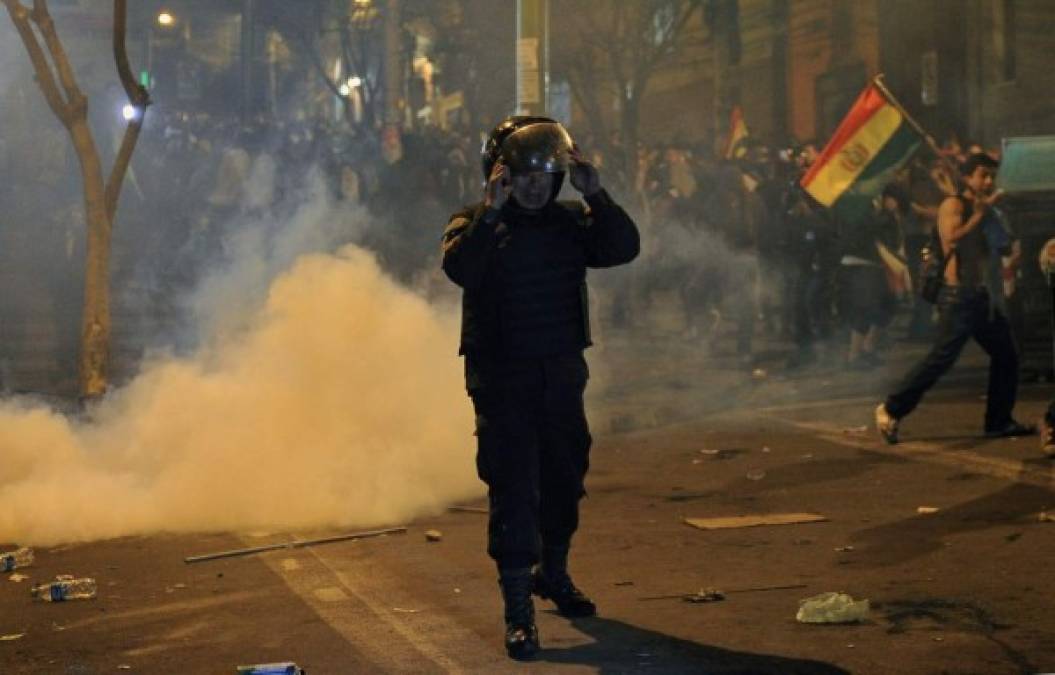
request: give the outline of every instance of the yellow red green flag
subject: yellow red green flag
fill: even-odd
[[[733,107],[731,112],[729,137],[727,141],[724,155],[726,159],[732,159],[737,157],[737,153],[741,142],[748,137],[749,133],[741,109],[738,105]]]
[[[872,82],[860,95],[817,160],[800,181],[801,187],[822,205],[835,209],[841,216],[852,222],[867,214],[872,201],[892,179],[895,172],[907,161],[920,145],[922,138],[899,107]]]

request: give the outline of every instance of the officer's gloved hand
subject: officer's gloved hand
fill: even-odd
[[[591,196],[601,191],[601,184],[598,170],[591,162],[584,157],[579,147],[575,145],[569,156],[571,162],[570,171],[570,181],[573,187],[585,196]]]

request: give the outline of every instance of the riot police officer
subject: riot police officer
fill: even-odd
[[[463,291],[460,355],[465,357],[466,386],[476,411],[477,470],[489,489],[488,553],[497,563],[505,610],[507,652],[515,659],[531,658],[539,647],[532,594],[554,601],[563,616],[593,616],[596,606],[573,583],[566,567],[570,544],[577,525],[591,441],[582,399],[588,375],[583,350],[591,344],[586,289],[586,268],[628,264],[639,252],[639,233],[633,221],[602,187],[597,169],[583,157],[562,125],[545,117],[510,117],[493,130],[483,150],[484,200],[451,216],[443,237],[443,270]],[[587,204],[555,201],[566,173]]]

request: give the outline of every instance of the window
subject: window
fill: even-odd
[[[652,16],[652,41],[655,46],[661,46],[669,39],[674,26],[676,15],[676,11],[674,3],[668,2],[659,7]]]

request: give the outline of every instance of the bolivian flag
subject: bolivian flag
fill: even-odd
[[[727,141],[724,155],[726,159],[739,158],[737,154],[740,142],[747,138],[749,134],[741,109],[738,105],[733,107],[731,112],[729,136]]]
[[[800,182],[801,186],[822,205],[832,208],[849,224],[859,222],[869,214],[872,201],[892,179],[896,171],[907,161],[920,145],[922,138],[899,107],[890,100],[873,82],[867,87],[854,104],[819,157]]]

